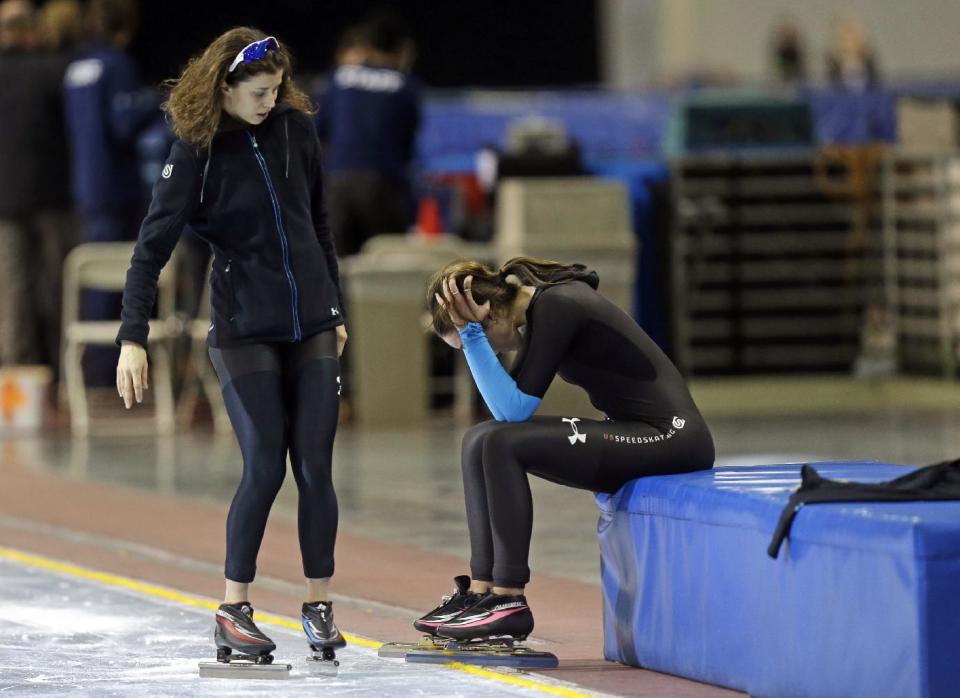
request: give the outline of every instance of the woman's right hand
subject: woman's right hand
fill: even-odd
[[[146,350],[138,344],[128,341],[123,341],[117,368],[117,385],[118,391],[127,409],[131,407],[135,398],[137,403],[141,403],[143,398],[143,390],[148,388],[148,364]]]
[[[474,322],[482,324],[490,313],[490,303],[488,299],[482,306],[476,303],[472,294],[472,287],[473,277],[470,275],[464,278],[464,289],[461,293],[453,276],[447,277],[442,285],[443,295],[435,294],[437,302],[447,313],[451,322],[458,331],[469,323]]]

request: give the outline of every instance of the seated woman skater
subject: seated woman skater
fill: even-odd
[[[435,331],[451,346],[462,349],[479,390],[495,420],[476,425],[465,434],[462,444],[462,469],[471,548],[470,577],[456,577],[457,593],[413,624],[422,632],[463,640],[508,636],[523,640],[533,629],[534,620],[523,593],[529,578],[528,556],[533,516],[528,473],[567,486],[610,494],[635,477],[710,469],[715,458],[712,437],[679,372],[661,350],[630,317],[598,292],[598,275],[582,266],[519,257],[506,262],[498,272],[476,262],[453,262],[433,276],[427,292]],[[572,417],[532,417],[555,374],[586,390],[593,405],[607,416],[603,421]],[[501,365],[496,353],[517,350],[518,355],[509,374]]]

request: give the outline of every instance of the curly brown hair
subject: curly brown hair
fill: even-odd
[[[238,53],[252,43],[268,37],[263,31],[251,27],[235,27],[218,36],[203,52],[190,60],[178,79],[165,81],[171,89],[168,99],[162,106],[172,122],[174,131],[178,138],[200,148],[208,147],[220,125],[223,112],[222,84],[235,85],[259,74],[282,71],[282,82],[278,90],[277,103],[284,103],[304,113],[312,114],[314,110],[307,95],[294,83],[292,76],[292,56],[284,43],[280,42],[278,50],[267,52],[263,59],[239,64],[233,72],[228,73],[228,67]]]

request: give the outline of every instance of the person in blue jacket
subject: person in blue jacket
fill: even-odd
[[[246,656],[265,663],[276,646],[255,626],[248,593],[269,512],[284,478],[288,451],[299,494],[299,536],[307,591],[302,608],[303,625],[311,645],[318,649],[341,646],[345,643],[333,620],[328,584],[333,573],[338,511],[331,475],[333,444],[339,410],[339,357],[346,340],[337,258],[326,221],[319,145],[307,96],[293,83],[290,54],[284,44],[256,29],[240,27],[224,32],[186,66],[164,105],[177,137],[154,188],[152,202],[142,224],[127,277],[117,343],[123,345],[116,373],[117,388],[127,407],[140,400],[148,382],[147,354],[148,324],[160,274],[187,224],[213,250],[209,353],[221,383],[225,403],[243,455],[243,474],[228,514],[226,530],[225,598],[216,615],[215,640],[221,662]]]
[[[677,369],[632,318],[598,292],[599,276],[585,267],[518,256],[496,270],[477,262],[453,262],[434,276],[427,290],[435,332],[454,348],[462,349],[477,386],[494,419],[471,427],[462,440],[462,470],[471,549],[470,574],[456,577],[457,593],[414,623],[417,630],[462,641],[508,635],[521,640],[533,630],[533,617],[523,592],[530,576],[528,561],[533,515],[528,473],[577,489],[613,493],[632,479],[648,475],[685,472],[713,467],[714,449],[711,434]],[[534,415],[555,375],[584,389],[605,420]],[[519,352],[509,373],[495,354],[505,351]]]
[[[325,146],[325,164],[328,177],[328,198],[331,228],[339,252],[343,255],[355,255],[367,240],[377,235],[405,233],[413,221],[413,204],[409,177],[420,120],[420,88],[417,80],[409,71],[415,49],[410,32],[396,14],[380,11],[346,35],[338,55],[339,64],[330,77],[325,90],[319,95],[316,122],[321,141]]]
[[[113,242],[134,240],[146,205],[138,169],[136,140],[143,131],[161,118],[158,93],[142,86],[135,63],[126,50],[138,26],[136,0],[90,0],[84,12],[88,38],[79,46],[64,75],[64,98],[65,118],[70,154],[72,199],[81,220],[80,242]],[[116,352],[110,348],[91,347],[86,354],[86,376],[90,385],[112,386]],[[119,294],[88,290],[82,300],[81,311],[85,319],[113,320],[121,310]]]

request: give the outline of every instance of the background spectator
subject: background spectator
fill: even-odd
[[[38,15],[25,0],[6,0],[0,6],[0,96],[5,106],[4,126],[0,131],[0,364],[45,363],[58,368],[62,261],[74,238],[68,189],[68,160],[64,129],[61,87],[70,32],[63,24],[47,24],[48,11]],[[50,5],[76,5],[66,0],[57,0]],[[56,34],[56,44],[46,44]]]
[[[795,22],[787,20],[782,22],[775,28],[771,45],[772,61],[776,82],[788,85],[806,81],[807,77],[806,52],[806,47],[800,28]]]
[[[64,74],[82,32],[82,10],[77,0],[50,0],[38,11],[36,29],[38,51],[34,59],[39,65],[38,98],[42,100],[40,119],[35,125],[39,138],[35,155],[38,162],[38,209],[34,218],[35,235],[39,244],[34,247],[36,271],[32,291],[37,307],[41,362],[53,366],[55,377],[59,376],[63,263],[66,255],[76,243],[79,231],[70,196],[69,150],[67,145],[62,86]]]
[[[65,79],[66,117],[71,153],[73,199],[82,221],[82,242],[132,241],[136,238],[145,208],[145,197],[138,170],[136,139],[143,130],[160,117],[158,96],[154,91],[143,90],[133,61],[126,50],[137,28],[137,7],[134,0],[90,0],[85,17],[85,40],[67,71]],[[88,350],[86,372],[88,384],[111,387],[115,382],[116,349],[97,347]],[[89,291],[82,300],[81,312],[86,319],[116,319],[120,312],[120,295]]]
[[[340,64],[336,67],[320,100],[317,122],[318,132],[326,147],[325,162],[328,178],[328,203],[329,223],[340,255],[355,255],[367,239],[380,234],[404,233],[412,222],[413,205],[408,177],[420,118],[420,91],[417,82],[409,72],[415,53],[414,41],[405,23],[395,15],[383,12],[373,16],[356,29],[345,34],[338,51]]]
[[[0,95],[6,110],[3,127],[0,131],[0,366],[36,361],[29,330],[32,314],[28,299],[29,269],[26,263],[30,240],[29,218],[36,206],[36,162],[33,152],[36,146],[33,125],[38,105],[33,97],[34,67],[30,55],[35,42],[35,19],[33,7],[24,0],[3,0],[0,4]]]
[[[874,87],[878,81],[878,73],[875,54],[863,25],[855,19],[846,18],[836,25],[827,58],[827,71],[830,82],[835,86],[857,91]]]
[[[54,51],[71,51],[83,36],[83,15],[80,3],[76,0],[47,0],[40,10],[37,31],[37,40],[42,47]]]

